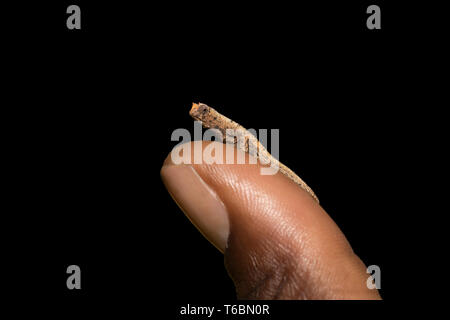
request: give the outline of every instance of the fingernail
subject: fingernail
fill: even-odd
[[[226,247],[229,231],[229,220],[226,208],[220,198],[213,189],[211,189],[195,170],[191,165],[183,165],[165,164],[161,170],[161,176],[165,185],[172,197],[188,218],[207,239],[223,253]]]

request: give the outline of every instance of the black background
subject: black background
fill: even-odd
[[[177,128],[194,129],[188,113],[192,102],[206,103],[248,128],[280,128],[280,160],[300,175],[318,195],[322,205],[344,232],[356,252],[367,265],[375,264],[381,267],[383,303],[369,304],[354,303],[321,305],[296,303],[275,304],[279,314],[301,310],[313,313],[360,311],[384,312],[385,304],[414,293],[401,289],[407,279],[399,276],[404,270],[402,255],[408,240],[401,235],[404,197],[402,189],[409,171],[405,161],[415,134],[410,106],[405,103],[405,93],[415,90],[410,76],[419,68],[410,54],[422,34],[420,28],[407,23],[408,7],[376,0],[382,11],[382,30],[367,30],[365,9],[373,2],[348,3],[341,1],[259,3],[208,2],[151,4],[75,1],[82,9],[82,30],[67,30],[65,9],[73,2],[60,1],[53,3],[24,5],[16,9],[12,29],[21,36],[10,33],[11,45],[4,49],[10,54],[5,61],[12,68],[5,91],[11,94],[11,114],[3,118],[7,126],[6,141],[11,141],[11,183],[8,187],[10,230],[14,233],[6,239],[13,258],[4,263],[16,272],[10,278],[19,296],[28,295],[74,312],[84,313],[88,308],[103,313],[123,311],[150,314],[165,312],[164,318],[175,318],[179,307],[185,304],[215,305],[235,300],[234,288],[223,267],[223,256],[197,232],[170,198],[160,180],[159,171],[163,161],[176,142],[169,141],[172,131]],[[69,291],[66,287],[66,267],[72,264],[80,265],[82,272],[82,291]]]

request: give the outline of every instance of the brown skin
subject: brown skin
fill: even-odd
[[[181,198],[177,185],[182,182],[179,177],[169,172],[177,169],[168,156],[161,171],[162,178],[168,190],[193,223],[224,253],[225,266],[236,287],[238,299],[380,299],[378,291],[368,289],[366,283],[368,276],[365,266],[355,254],[342,232],[320,205],[304,190],[280,173],[273,175],[260,175],[260,164],[195,164],[191,166],[198,175],[220,198],[226,208],[229,221],[229,235],[225,246],[214,238],[214,230],[206,230],[199,216],[192,215],[192,205],[201,200],[192,195],[193,203],[184,204],[192,197]],[[204,142],[204,147],[210,143]]]

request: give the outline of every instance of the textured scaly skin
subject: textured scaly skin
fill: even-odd
[[[273,157],[254,135],[252,134],[243,127],[234,121],[222,115],[212,108],[203,103],[197,104],[194,103],[190,112],[190,116],[196,120],[201,121],[203,126],[206,128],[218,129],[222,134],[224,143],[236,144],[239,149],[259,159],[263,163],[278,167],[281,173],[282,173],[297,184],[307,192],[318,202],[320,202],[318,198],[309,186],[297,175],[290,169]],[[230,135],[226,130],[232,128],[234,135]]]

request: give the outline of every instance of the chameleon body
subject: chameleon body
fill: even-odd
[[[222,134],[224,144],[226,143],[236,144],[237,148],[259,159],[262,163],[266,163],[279,168],[279,171],[297,184],[309,194],[318,202],[320,202],[318,198],[309,186],[296,174],[294,172],[271,155],[264,146],[260,143],[258,139],[246,129],[234,121],[224,116],[212,108],[202,103],[196,104],[194,103],[189,113],[192,118],[201,122],[203,127],[207,128],[218,129]],[[230,131],[226,130],[231,129],[234,135],[230,135]]]

